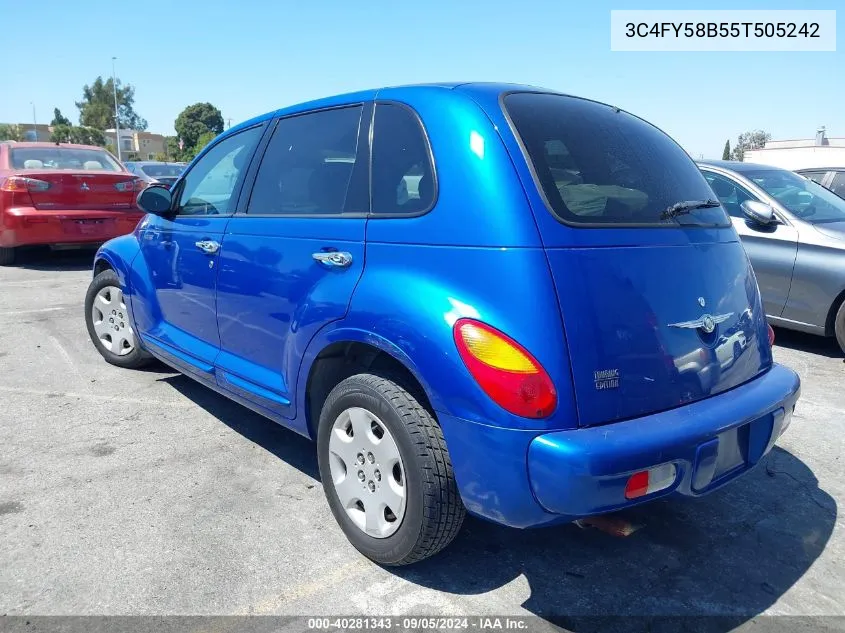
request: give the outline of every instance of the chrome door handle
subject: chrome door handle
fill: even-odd
[[[345,268],[352,264],[352,257],[350,253],[346,252],[331,251],[329,252],[316,252],[312,254],[313,259],[321,263],[331,267]]]
[[[208,240],[201,241],[196,241],[195,246],[207,254],[213,254],[217,252],[220,248],[220,244],[214,241]]]

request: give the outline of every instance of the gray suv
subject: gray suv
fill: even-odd
[[[823,336],[835,336],[840,348],[845,349],[845,200],[814,181],[790,171],[770,166],[730,161],[703,161],[699,166],[718,199],[729,214],[746,250],[757,278],[768,320],[774,325]]]

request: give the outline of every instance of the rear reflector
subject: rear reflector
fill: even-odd
[[[534,357],[524,348],[503,333],[482,322],[469,319],[459,319],[454,326],[454,338],[460,355],[473,377],[485,393],[500,406],[511,413],[528,418],[541,418],[549,416],[555,409],[557,402],[556,390],[548,374]]]
[[[5,179],[0,186],[0,190],[8,192],[42,192],[50,189],[50,183],[42,180],[19,176],[12,176]]]
[[[769,344],[773,346],[775,339],[775,334],[773,329],[771,325],[767,323],[768,332],[768,336]]]
[[[668,488],[675,482],[677,471],[674,464],[665,464],[646,470],[635,473],[629,478],[625,488],[625,497],[628,499],[635,499]]]

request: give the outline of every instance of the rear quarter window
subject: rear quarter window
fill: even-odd
[[[514,93],[503,97],[504,108],[523,147],[537,184],[551,211],[564,223],[588,226],[630,225],[695,226],[729,226],[729,218],[721,207],[695,209],[687,214],[668,219],[660,218],[666,209],[679,202],[708,200],[715,197],[697,167],[682,148],[664,133],[641,119],[613,107],[582,99],[552,94]]]

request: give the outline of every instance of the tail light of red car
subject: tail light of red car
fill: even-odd
[[[539,362],[523,347],[503,333],[484,323],[471,319],[459,319],[454,326],[453,334],[460,355],[471,374],[485,393],[500,406],[513,414],[528,418],[541,418],[549,416],[557,406],[557,394],[551,379]]]
[[[145,182],[139,178],[132,178],[134,179],[118,182],[114,184],[115,189],[121,192],[134,192],[136,193],[142,191],[145,187]]]
[[[42,192],[48,190],[51,186],[49,182],[33,178],[18,176],[11,176],[4,179],[0,185],[0,190],[13,193],[24,192]]]
[[[0,192],[10,194],[10,199],[6,199],[9,207],[22,206],[30,206],[33,204],[30,192],[46,192],[52,185],[48,182],[34,178],[19,176],[10,176],[4,179],[0,179]]]

